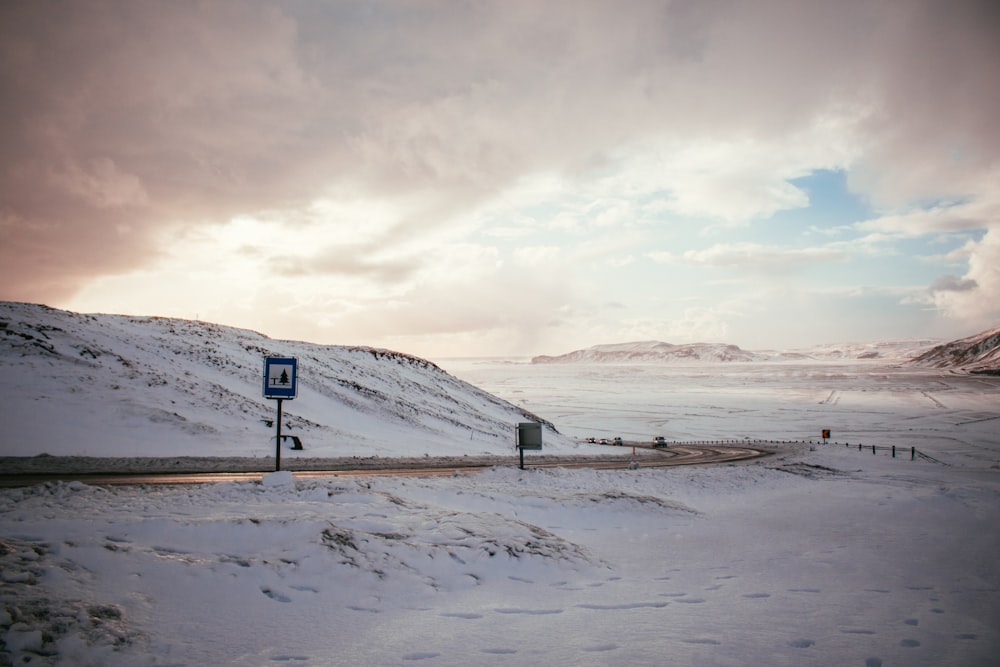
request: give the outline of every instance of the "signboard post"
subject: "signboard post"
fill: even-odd
[[[831,437],[831,430],[829,429],[822,429],[821,431],[821,435],[823,439],[823,444],[827,444],[827,440]]]
[[[542,424],[535,422],[523,422],[517,424],[517,447],[519,451],[520,459],[520,469],[524,470],[524,450],[536,450],[540,451],[542,448]]]
[[[297,394],[297,359],[285,357],[264,357],[264,377],[263,396],[268,399],[277,399],[276,436],[276,456],[275,471],[280,470],[280,448],[281,438],[282,404],[283,400],[290,400],[295,398]]]

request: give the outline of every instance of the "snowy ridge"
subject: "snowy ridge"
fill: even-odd
[[[861,360],[873,359],[903,361],[925,350],[939,341],[928,339],[915,339],[911,340],[829,344],[804,349],[784,351],[767,350],[761,351],[749,351],[732,344],[710,343],[674,344],[657,341],[645,341],[611,344],[602,344],[556,356],[541,355],[532,358],[531,363],[634,363],[749,362],[856,359]]]
[[[1000,327],[958,340],[936,346],[913,360],[913,364],[927,367],[961,369],[974,373],[993,374],[1000,374]]]
[[[5,455],[72,454],[111,456],[202,455],[213,456],[274,456],[274,429],[265,424],[276,416],[275,402],[261,398],[262,359],[270,355],[299,358],[299,396],[283,405],[283,434],[300,436],[307,456],[328,456],[510,453],[513,441],[513,425],[520,421],[542,420],[451,375],[429,361],[387,350],[273,340],[256,332],[197,321],[152,317],[78,314],[37,305],[0,302],[0,386],[7,404],[0,421],[5,433],[16,434],[5,446]],[[557,446],[570,444],[548,424],[546,442]]]

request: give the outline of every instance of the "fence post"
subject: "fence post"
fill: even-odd
[[[859,443],[858,448],[860,452],[862,448],[862,443]]]
[[[896,447],[894,444],[892,447],[892,458],[895,458],[896,456]]]
[[[912,447],[911,445],[911,461],[914,460],[915,460],[915,447]]]
[[[873,455],[876,455],[876,447],[874,444],[872,447]]]

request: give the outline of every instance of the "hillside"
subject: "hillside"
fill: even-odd
[[[555,356],[542,355],[534,357],[531,361],[536,364],[557,363],[662,363],[739,362],[829,360],[843,360],[847,359],[900,361],[908,359],[936,343],[932,340],[920,339],[916,340],[831,344],[804,349],[785,351],[749,351],[732,344],[710,344],[706,343],[674,344],[657,341],[647,341],[613,344],[604,344]]]
[[[299,436],[305,449],[287,456],[421,456],[429,452],[452,455],[512,453],[514,424],[538,418],[449,374],[429,361],[387,350],[273,340],[257,332],[202,322],[167,318],[77,314],[32,304],[0,302],[0,394],[3,398],[0,422],[3,455],[180,456],[274,456],[274,428],[266,423],[276,415],[276,402],[261,397],[264,356],[298,357],[299,397],[284,402],[283,434]],[[546,445],[558,448],[573,445],[547,424]]]
[[[1000,327],[936,346],[912,360],[913,364],[927,367],[938,368],[960,369],[971,373],[992,374],[1000,374]]]

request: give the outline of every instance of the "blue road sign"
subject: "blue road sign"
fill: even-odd
[[[295,399],[297,392],[297,358],[267,357],[264,360],[264,378],[263,397],[271,399]]]

